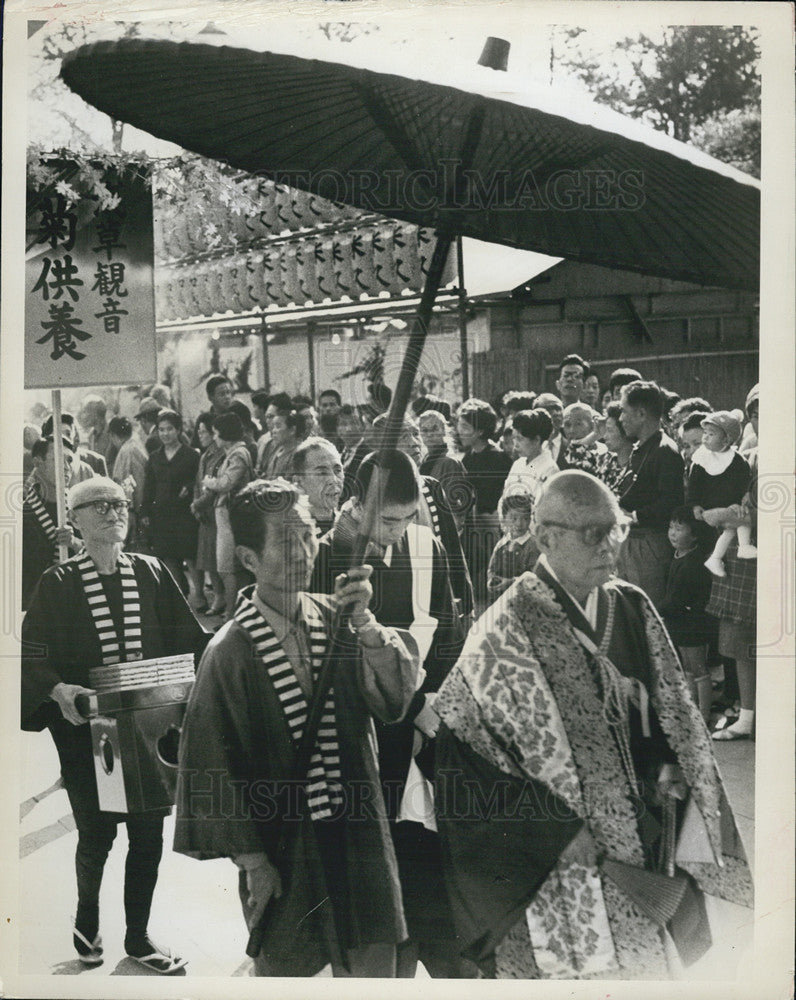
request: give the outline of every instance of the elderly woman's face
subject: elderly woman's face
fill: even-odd
[[[563,431],[568,440],[573,441],[578,441],[590,434],[593,430],[593,421],[584,413],[580,411],[574,411],[564,415],[563,422]]]

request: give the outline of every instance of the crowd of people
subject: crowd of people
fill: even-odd
[[[135,420],[111,417],[97,395],[61,421],[70,526],[57,527],[52,419],[31,433],[23,537],[24,642],[51,652],[23,658],[23,725],[52,731],[79,831],[75,947],[85,963],[102,961],[97,892],[117,821],[129,823],[128,877],[147,871],[138,891],[125,888],[129,953],[156,972],[172,973],[185,962],[152,942],[145,924],[160,852],[159,825],[102,813],[85,784],[91,750],[74,699],[90,690],[88,668],[108,650],[78,656],[49,612],[54,602],[82,608],[80,590],[93,559],[124,655],[125,587],[136,588],[152,656],[187,650],[202,658],[181,739],[175,849],[196,858],[232,857],[249,930],[271,915],[254,964],[258,975],[310,975],[331,962],[335,975],[414,976],[418,961],[436,978],[663,975],[672,964],[669,941],[686,965],[698,953],[704,906],[662,928],[597,869],[605,858],[643,872],[674,864],[672,829],[701,842],[676,858],[691,891],[748,903],[748,869],[711,754],[710,741],[753,738],[755,701],[757,386],[736,410],[716,410],[706,398],[682,398],[632,369],[616,369],[604,388],[584,358],[569,354],[560,364],[554,391],[511,390],[492,402],[471,398],[455,406],[428,394],[413,399],[393,451],[376,461],[391,391],[376,384],[366,406],[345,405],[336,389],[325,389],[317,400],[262,390],[244,404],[223,374],[207,380],[207,409],[188,427],[163,386],[142,399]],[[308,749],[306,808],[291,839],[283,805],[230,817],[237,788],[290,780],[293,754],[320,698],[318,743]],[[349,608],[348,661],[357,667],[316,692],[335,608]],[[361,566],[352,567],[370,488],[379,493]],[[473,813],[473,788],[492,811]],[[160,602],[181,623],[172,636]],[[59,543],[72,558],[58,565]],[[201,775],[223,776],[205,787]]]

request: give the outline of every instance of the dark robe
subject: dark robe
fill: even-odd
[[[459,610],[462,616],[469,616],[473,610],[473,588],[454,514],[458,513],[461,498],[449,492],[442,482],[429,475],[422,475],[423,483],[430,493],[438,516],[438,530],[435,532],[445,551],[448,560],[451,585],[454,596],[459,603]],[[464,483],[464,490],[469,490],[465,481],[459,481]]]
[[[397,870],[379,785],[371,719],[396,722],[405,713],[416,684],[417,664],[397,637],[395,665],[378,674],[365,665],[355,643],[345,669],[336,671],[333,685],[345,813],[327,824],[322,821],[313,823],[295,797],[297,793],[303,802],[303,782],[298,790],[290,785],[296,751],[278,696],[247,631],[233,619],[212,640],[201,662],[182,731],[174,849],[196,858],[234,857],[265,852],[281,869],[287,910],[280,921],[289,927],[297,906],[300,919],[276,951],[261,957],[258,972],[264,975],[314,975],[340,950],[368,943],[398,943],[407,935],[401,907]],[[284,864],[276,858],[285,823],[293,823],[300,836],[289,836],[290,850]],[[335,837],[338,850],[333,866],[321,856],[330,836]],[[330,933],[327,900],[346,911],[334,914],[338,936]],[[321,838],[316,823],[321,822],[329,836]],[[320,601],[316,604],[328,620],[328,610]],[[349,940],[339,939],[341,926]]]
[[[403,720],[397,724],[376,723],[380,777],[398,861],[406,915],[411,939],[421,941],[430,937],[455,942],[455,934],[443,879],[439,839],[436,833],[413,821],[398,821],[398,814],[413,753],[416,717],[424,707],[427,694],[436,692],[459,655],[464,639],[451,586],[447,557],[438,540],[431,536],[432,558],[429,614],[437,624],[423,662],[426,676],[411,702]],[[366,555],[364,562],[373,567],[371,609],[381,624],[411,631],[415,625],[412,595],[416,572],[428,572],[427,568],[413,569],[406,535],[393,549],[390,567],[373,553]],[[345,570],[350,562],[350,547],[339,519],[336,528],[321,541],[314,579],[320,590],[330,590],[335,575]],[[433,742],[424,745],[416,759],[421,770],[430,778],[433,758]]]
[[[73,809],[98,810],[90,729],[88,725],[75,726],[64,719],[58,706],[47,696],[59,681],[89,687],[89,670],[102,665],[101,647],[83,588],[81,573],[74,559],[45,571],[35,590],[22,626],[22,691],[21,720],[23,729],[33,731],[49,728],[55,742]],[[141,603],[141,652],[144,659],[168,656],[190,652],[200,657],[210,637],[195,619],[167,568],[156,558],[128,552],[135,574]],[[122,605],[120,573],[101,577],[119,636]]]

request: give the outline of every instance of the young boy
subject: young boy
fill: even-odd
[[[693,454],[686,492],[686,502],[693,510],[695,518],[724,529],[705,565],[716,576],[723,577],[725,572],[722,560],[734,538],[737,530],[739,558],[756,558],[756,549],[751,544],[751,522],[742,524],[736,529],[725,527],[716,510],[740,505],[747,490],[750,478],[749,465],[738,453],[734,446],[740,437],[741,425],[735,414],[727,411],[718,411],[705,416],[702,421],[703,435],[702,444]]]
[[[501,502],[501,515],[505,533],[497,543],[491,557],[488,569],[487,580],[488,594],[493,601],[505,591],[513,583],[515,579],[534,567],[539,555],[530,527],[532,504],[531,497],[523,492],[505,495]]]
[[[670,636],[678,651],[692,696],[707,724],[710,717],[712,686],[707,666],[707,645],[717,634],[717,620],[704,611],[711,594],[711,577],[704,564],[705,551],[710,547],[711,535],[705,522],[697,520],[691,507],[681,506],[673,511],[668,532],[669,540],[674,548],[674,556],[669,567],[665,596],[660,611]]]

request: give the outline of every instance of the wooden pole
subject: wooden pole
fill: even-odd
[[[316,329],[316,325],[315,321],[311,320],[307,322],[307,341],[309,364],[310,396],[315,406],[316,394],[316,379],[314,349],[314,336]]]
[[[53,426],[53,438],[57,525],[58,529],[66,526],[66,486],[64,472],[64,450],[62,434],[62,416],[61,389],[52,389]],[[59,562],[65,562],[68,557],[68,550],[66,545],[58,545]]]
[[[462,237],[457,235],[456,242],[458,273],[458,306],[461,364],[462,399],[466,400],[470,397],[467,330],[467,296],[464,281],[464,271]]]

